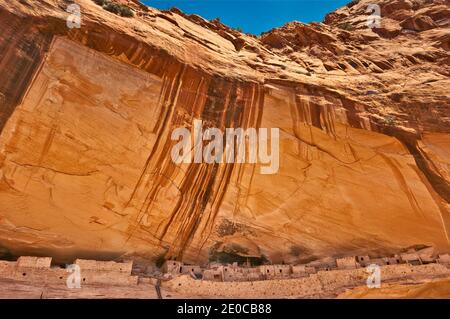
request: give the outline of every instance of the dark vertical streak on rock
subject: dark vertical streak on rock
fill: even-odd
[[[40,33],[32,19],[23,20],[5,11],[0,10],[0,21],[8,21],[7,25],[2,24],[2,30],[0,36],[0,67],[3,71],[5,75],[0,76],[0,133],[2,132],[5,125],[17,105],[20,104],[22,99],[26,93],[28,88],[46,53],[49,49],[53,35]]]
[[[173,256],[181,258],[186,248],[193,238],[199,226],[204,218],[205,211],[212,195],[216,192],[212,187],[216,182],[219,164],[191,164],[188,171],[182,187],[182,194],[170,219],[163,231],[161,239],[169,232],[169,228],[173,227],[177,228],[176,233],[171,249],[169,253]],[[205,127],[217,127],[223,130],[231,125],[232,114],[236,112],[236,85],[222,80],[213,76],[209,85],[206,100],[200,117],[204,122]],[[190,205],[186,203],[181,203],[181,201],[191,201]],[[225,124],[223,118],[222,114],[225,114]],[[191,196],[183,196],[188,192]],[[202,174],[202,178],[198,178],[200,173]],[[227,93],[231,91],[231,96]],[[204,172],[200,172],[203,168]]]
[[[403,143],[408,149],[410,153],[414,156],[415,161],[418,167],[424,174],[434,189],[440,196],[444,200],[450,205],[450,186],[448,182],[442,177],[437,174],[430,166],[430,162],[427,158],[426,154],[421,151],[417,145],[417,142],[407,141]]]

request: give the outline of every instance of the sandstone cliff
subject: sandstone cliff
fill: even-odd
[[[14,255],[43,254],[62,261],[77,258],[139,258],[147,261],[175,257],[192,262],[205,262],[215,248],[248,256],[264,256],[274,262],[287,262],[360,253],[387,254],[415,245],[433,246],[438,250],[450,250],[450,5],[444,1],[400,0],[358,0],[328,15],[323,23],[303,24],[295,21],[256,37],[178,10],[160,11],[129,1],[136,15],[128,19],[104,10],[91,0],[76,0],[81,7],[81,28],[68,28],[66,7],[74,1],[53,0],[21,1],[0,0],[0,247]],[[260,175],[259,164],[174,164],[170,157],[172,129],[182,126],[190,128],[194,119],[202,119],[207,127],[280,127],[280,171],[274,175]],[[382,20],[378,28],[368,29],[366,7],[373,2],[380,4]]]

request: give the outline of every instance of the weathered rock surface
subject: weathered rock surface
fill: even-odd
[[[275,263],[360,253],[384,254],[415,245],[433,246],[439,251],[450,250],[450,53],[449,5],[443,1],[380,1],[382,19],[381,27],[373,30],[366,27],[368,1],[360,0],[327,16],[324,23],[305,24],[293,22],[257,37],[240,33],[221,24],[175,10],[164,12],[136,5],[134,18],[124,18],[103,10],[91,0],[77,0],[82,12],[82,28],[68,29],[66,24],[68,0],[18,1],[0,1],[0,245],[14,255],[41,254],[65,261],[77,258],[140,258],[152,262],[162,255],[199,263],[206,261],[212,247],[240,247],[241,251],[262,254]],[[274,175],[260,175],[259,164],[174,164],[170,157],[172,129],[182,126],[190,128],[194,119],[202,119],[206,127],[280,127],[280,171]]]

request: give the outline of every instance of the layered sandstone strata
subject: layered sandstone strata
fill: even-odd
[[[68,0],[8,1],[0,3],[0,72],[0,245],[13,254],[43,254],[63,261],[77,258],[134,258],[152,262],[162,258],[178,258],[190,262],[206,262],[211,251],[219,249],[250,257],[264,256],[272,262],[295,262],[330,256],[392,253],[414,245],[434,246],[439,251],[450,250],[450,156],[449,5],[442,1],[379,1],[383,18],[381,28],[369,29],[365,24],[368,1],[360,0],[327,16],[325,22],[307,25],[293,22],[257,37],[243,34],[219,23],[175,10],[164,12],[135,5],[136,16],[127,19],[106,11],[90,0],[80,0],[82,19],[81,29],[66,27]],[[201,119],[205,127],[280,128],[280,168],[277,174],[260,175],[260,164],[175,164],[170,157],[172,131],[179,127],[191,128],[194,119]],[[391,8],[395,2],[403,14]]]

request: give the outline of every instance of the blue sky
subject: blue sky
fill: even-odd
[[[141,0],[144,4],[160,9],[168,9],[174,6],[189,14],[194,13],[208,19],[219,17],[224,24],[235,28],[239,27],[245,32],[256,34],[281,26],[287,22],[295,20],[307,23],[315,21],[318,22],[322,21],[326,13],[333,11],[351,1],[349,0]]]

